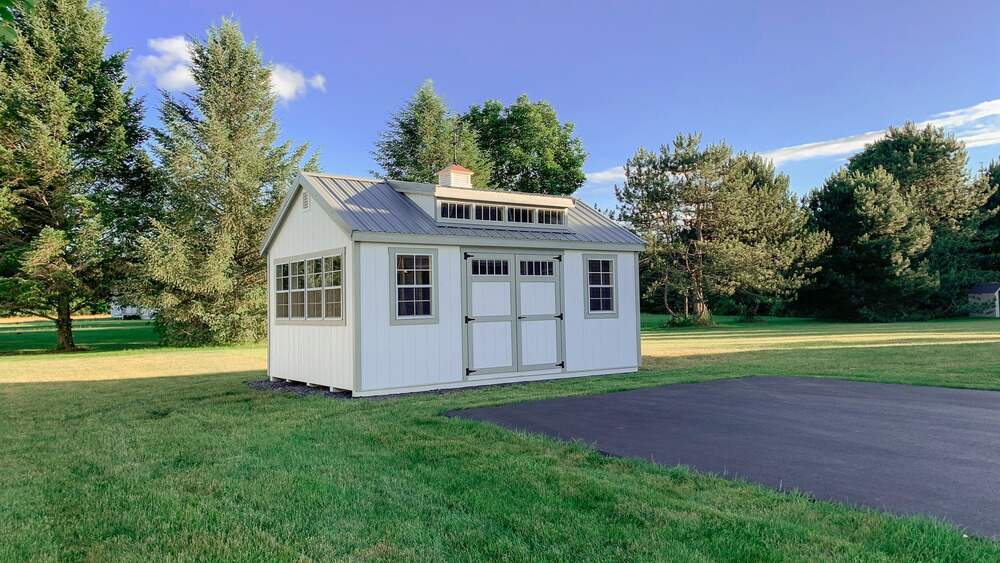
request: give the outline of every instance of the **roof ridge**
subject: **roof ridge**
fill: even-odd
[[[304,175],[350,180],[371,182],[376,183],[380,183],[386,181],[386,179],[373,178],[367,177],[361,177],[338,174],[327,173],[323,172],[304,171],[300,172]]]

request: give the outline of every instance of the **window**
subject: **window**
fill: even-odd
[[[395,291],[394,296],[395,320],[434,320],[435,315],[433,290],[434,276],[434,262],[436,255],[432,253],[413,251],[397,251],[393,252],[395,268]]]
[[[471,218],[470,214],[471,204],[450,202],[441,202],[440,207],[441,218],[450,219],[458,219],[467,220]]]
[[[520,269],[519,274],[522,276],[550,276],[554,275],[554,263],[549,260],[522,260],[519,267]]]
[[[476,204],[475,207],[475,219],[479,221],[499,222],[503,222],[503,206],[498,205]]]
[[[505,276],[509,275],[509,264],[507,260],[499,259],[473,259],[471,265],[472,275],[483,276]]]
[[[538,211],[538,224],[557,225],[563,225],[563,212],[558,210],[540,209]]]
[[[615,278],[615,262],[613,257],[585,257],[586,269],[587,301],[587,312],[595,316],[602,316],[616,313],[615,304],[614,286]]]
[[[275,265],[275,318],[281,320],[343,320],[342,277],[343,253],[314,256],[303,259],[279,263]]]
[[[519,223],[535,223],[535,210],[530,208],[510,207],[507,210],[507,218],[508,222]]]

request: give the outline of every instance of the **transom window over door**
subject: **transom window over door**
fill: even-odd
[[[393,267],[394,281],[392,322],[399,324],[428,323],[436,322],[436,294],[435,289],[436,277],[435,273],[437,256],[434,250],[425,251],[405,249],[392,249],[391,254]]]
[[[338,253],[321,253],[298,259],[284,259],[275,264],[275,319],[280,320],[292,321],[301,320],[343,321],[343,291],[342,284],[343,250]]]
[[[586,297],[586,310],[588,318],[614,316],[616,312],[615,283],[615,259],[611,256],[585,256],[585,277],[587,290]]]

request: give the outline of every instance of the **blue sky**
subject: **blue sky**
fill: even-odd
[[[972,170],[1000,155],[1000,1],[819,2],[495,2],[281,2],[158,0],[105,0],[113,49],[131,49],[130,78],[152,111],[160,103],[157,88],[184,89],[187,85],[182,36],[198,36],[225,15],[238,19],[247,37],[256,38],[265,58],[277,66],[278,115],[284,137],[318,148],[325,171],[366,176],[375,166],[369,153],[387,118],[429,77],[455,111],[494,97],[509,103],[520,93],[551,102],[563,120],[573,121],[589,155],[585,167],[590,179],[577,195],[604,208],[613,204],[612,185],[621,178],[618,167],[640,146],[656,148],[680,132],[701,131],[706,141],[726,140],[738,150],[768,153],[791,178],[793,189],[804,194],[885,127],[908,120],[939,123],[969,143]]]

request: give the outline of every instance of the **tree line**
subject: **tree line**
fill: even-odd
[[[270,70],[254,41],[247,41],[236,23],[226,19],[190,44],[193,91],[177,95],[162,92],[158,107],[159,127],[145,127],[145,102],[127,85],[127,52],[106,53],[105,13],[87,0],[0,0],[0,314],[40,316],[56,323],[60,350],[74,350],[73,315],[106,309],[111,301],[156,309],[156,324],[164,343],[180,345],[258,341],[266,336],[266,264],[258,250],[269,224],[298,171],[318,169],[318,154],[281,138],[274,116],[275,97],[270,84]],[[450,111],[428,81],[391,119],[375,146],[374,158],[383,169],[376,174],[411,181],[435,181],[435,171],[456,161],[474,170],[479,187],[569,194],[583,183],[583,148],[570,123],[560,123],[551,105],[521,97],[508,106],[491,99],[460,115]]]
[[[318,154],[282,138],[275,119],[269,68],[255,42],[246,40],[236,23],[225,19],[191,42],[192,92],[179,95],[162,93],[158,105],[159,127],[145,127],[145,102],[127,85],[127,52],[108,53],[103,10],[85,0],[4,0],[0,5],[0,298],[0,315],[38,315],[56,323],[59,349],[74,350],[73,315],[105,309],[111,301],[153,307],[163,342],[184,345],[260,341],[266,334],[266,265],[258,247],[295,174],[318,168]],[[614,216],[643,236],[649,246],[640,258],[644,306],[670,311],[679,322],[709,322],[713,312],[734,310],[749,318],[766,311],[877,321],[961,314],[965,289],[974,282],[1000,279],[1000,162],[970,176],[964,145],[937,128],[905,125],[865,148],[801,202],[790,190],[788,177],[759,155],[737,153],[724,143],[702,146],[699,135],[681,135],[658,151],[638,150],[627,162]],[[454,162],[472,169],[477,187],[569,195],[583,184],[585,152],[572,123],[560,121],[552,105],[522,95],[509,105],[493,99],[454,113],[427,81],[388,121],[372,152],[380,176],[433,183],[436,171]]]
[[[712,311],[738,312],[750,320],[762,310],[858,321],[898,321],[965,314],[968,288],[976,282],[1000,280],[1000,160],[991,163],[977,174],[969,175],[966,146],[939,128],[908,123],[865,147],[800,202],[789,189],[789,178],[759,156],[734,152],[724,143],[702,147],[699,135],[682,135],[656,153],[640,148],[625,165],[625,184],[615,189],[619,204],[615,215],[642,235],[649,246],[642,256],[641,281],[645,307],[668,311],[678,323],[710,323]]]

